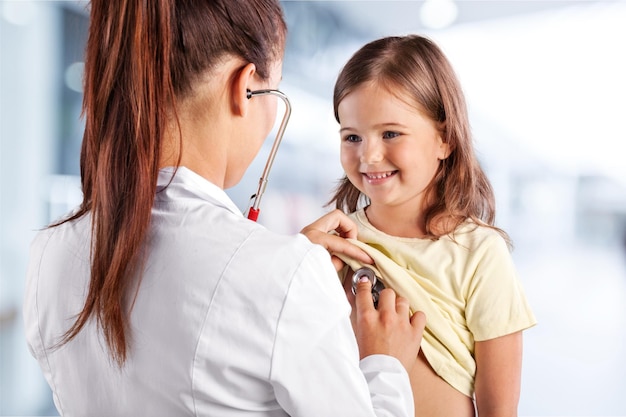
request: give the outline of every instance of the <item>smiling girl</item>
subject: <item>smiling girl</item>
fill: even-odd
[[[353,219],[358,229],[358,240],[351,241],[374,259],[373,268],[384,284],[410,300],[411,308],[426,312],[427,325],[417,363],[410,374],[417,416],[516,416],[519,399],[522,361],[522,332],[536,323],[516,275],[509,249],[509,239],[504,231],[495,226],[495,203],[491,186],[474,153],[465,100],[454,71],[442,51],[424,36],[387,37],[370,43],[356,52],[340,73],[334,91],[334,114],[340,124],[341,162],[346,174],[331,201]],[[354,303],[350,275],[364,264],[343,253],[334,253],[347,264],[343,274],[347,296]],[[321,239],[305,232],[312,240]]]

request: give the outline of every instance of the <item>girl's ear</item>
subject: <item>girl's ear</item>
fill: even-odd
[[[246,116],[248,109],[249,102],[248,93],[251,89],[251,85],[253,76],[256,72],[256,68],[253,63],[249,63],[236,73],[232,82],[231,102],[232,110],[237,116]]]
[[[437,156],[439,160],[443,160],[447,159],[452,151],[452,148],[449,143],[445,142],[440,134],[439,139],[440,143],[439,144],[439,149],[438,154]]]
[[[446,136],[447,122],[443,121],[445,122],[440,122],[436,123],[436,127],[438,131],[438,135],[437,138],[439,142],[439,149],[437,157],[440,160],[444,160],[448,158],[453,150],[453,148],[445,139]]]

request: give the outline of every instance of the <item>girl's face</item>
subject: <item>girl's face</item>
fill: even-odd
[[[419,213],[424,191],[434,176],[441,160],[448,156],[448,146],[443,141],[434,121],[425,116],[413,106],[373,83],[367,83],[357,87],[338,104],[338,113],[340,122],[341,150],[341,163],[351,183],[371,200],[372,207],[379,206],[402,208]]]

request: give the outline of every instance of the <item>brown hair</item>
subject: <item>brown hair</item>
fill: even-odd
[[[271,64],[282,57],[286,33],[286,27],[278,0],[92,0],[90,26],[86,50],[83,113],[86,122],[80,160],[83,201],[77,213],[53,226],[77,219],[89,213],[92,227],[90,283],[84,306],[73,325],[64,335],[60,344],[66,343],[77,335],[93,315],[103,332],[112,357],[121,367],[127,356],[129,310],[125,307],[133,273],[141,269],[143,243],[149,229],[158,173],[161,144],[169,112],[175,112],[176,101],[192,91],[195,84],[223,55],[230,54],[255,64],[258,76],[268,79]]]
[[[344,98],[362,84],[372,82],[384,87],[403,100],[409,99],[412,104],[440,127],[444,142],[448,143],[451,153],[440,165],[432,181],[425,191],[424,206],[427,237],[436,238],[453,233],[459,225],[468,219],[491,227],[499,231],[508,242],[508,237],[505,232],[495,227],[495,202],[492,188],[475,155],[464,96],[452,66],[439,47],[427,38],[415,34],[401,37],[387,37],[367,43],[353,55],[341,71],[335,84],[333,101],[335,117],[339,123],[338,105]],[[368,204],[368,199],[344,176],[341,180],[329,204],[335,203],[336,207],[350,213],[356,211],[362,201]]]

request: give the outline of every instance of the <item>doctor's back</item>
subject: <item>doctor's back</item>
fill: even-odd
[[[97,323],[92,318],[74,339],[60,346],[55,346],[83,307],[89,281],[90,249],[90,216],[41,231],[32,244],[24,312],[28,342],[54,392],[57,409],[64,416],[80,416],[287,415],[281,408],[300,395],[308,395],[315,401],[315,384],[326,378],[308,367],[318,359],[332,361],[333,355],[353,354],[355,358],[354,376],[359,379],[356,347],[343,328],[349,308],[326,252],[301,236],[279,236],[244,218],[223,191],[191,171],[180,167],[170,184],[174,169],[162,169],[149,233],[143,253],[148,254],[132,282],[127,303],[131,305],[129,354],[122,368],[112,359]],[[315,405],[311,404],[305,415],[315,415]],[[285,404],[279,405],[275,398],[285,398]],[[292,367],[292,363],[301,363],[302,369]]]

